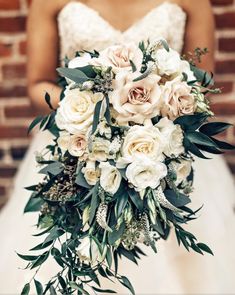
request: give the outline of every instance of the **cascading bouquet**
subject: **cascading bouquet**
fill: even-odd
[[[53,144],[46,146],[47,156],[37,155],[37,162],[42,166],[39,173],[44,174],[43,181],[28,188],[32,193],[24,212],[39,211],[38,227],[43,230],[35,236],[47,235],[41,243],[30,251],[40,254],[28,255],[17,254],[28,262],[27,268],[39,270],[48,257],[52,256],[61,269],[44,287],[34,276],[30,282],[23,287],[22,295],[30,293],[30,285],[33,280],[38,294],[71,294],[116,293],[111,290],[102,290],[99,281],[100,276],[110,279],[116,279],[134,294],[134,289],[127,277],[118,274],[118,260],[124,257],[136,263],[143,253],[141,244],[149,245],[157,253],[157,240],[167,238],[172,228],[175,232],[178,243],[201,254],[205,252],[213,253],[207,245],[199,242],[193,234],[183,229],[182,225],[196,218],[194,211],[188,207],[193,186],[193,155],[207,159],[208,153],[219,154],[225,149],[234,149],[230,144],[218,140],[213,136],[228,128],[230,124],[219,122],[207,122],[213,115],[210,109],[206,94],[219,92],[213,86],[212,76],[196,67],[193,58],[189,61],[185,60],[175,51],[169,48],[163,39],[154,43],[142,42],[138,46],[132,43],[112,46],[100,52],[77,52],[75,59],[65,61],[65,67],[57,69],[61,76],[60,84],[64,89],[58,109],[53,110],[48,93],[45,98],[52,111],[47,117],[38,117],[31,123],[29,131],[39,123],[41,129],[50,131],[54,136]],[[196,49],[198,57],[205,52]]]

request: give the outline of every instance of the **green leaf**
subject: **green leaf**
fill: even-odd
[[[49,94],[47,91],[45,95],[45,100],[48,105],[50,109],[54,110],[54,109],[51,103],[51,99]]]
[[[125,193],[122,193],[117,199],[115,206],[115,212],[116,218],[120,217],[120,216],[123,212],[123,211],[125,208],[128,201],[128,196],[125,191]]]
[[[94,70],[92,65],[86,65],[88,66],[81,67],[77,67],[77,69],[84,73],[87,77],[91,78],[95,78],[96,76],[96,72]]]
[[[40,211],[41,207],[44,203],[44,200],[40,198],[36,197],[38,198],[31,197],[27,203],[24,209],[24,213],[35,212]]]
[[[138,78],[133,79],[133,82],[137,82],[144,79],[149,76],[150,72],[151,74],[151,69],[147,69],[144,73],[137,77]]]
[[[52,286],[50,286],[50,295],[57,295],[55,288]]]
[[[200,127],[206,120],[208,118],[208,114],[206,113],[198,113],[194,115],[189,115],[181,116],[174,120],[174,124],[178,124],[186,131],[194,131]]]
[[[91,224],[92,223],[96,213],[96,211],[99,205],[98,188],[98,186],[100,185],[96,184],[96,187],[93,192],[91,201],[91,205],[89,217],[89,224]]]
[[[92,289],[97,292],[111,294],[117,293],[118,292],[108,289],[100,289],[93,286],[92,285]]]
[[[169,202],[175,206],[176,207],[181,207],[186,205],[190,203],[191,201],[189,197],[183,194],[179,193],[177,194],[172,190],[167,189],[167,190],[164,191],[164,193]]]
[[[166,51],[169,52],[170,50],[169,46],[166,40],[163,39],[162,38],[161,43]]]
[[[80,84],[85,82],[90,79],[82,72],[82,71],[78,69],[64,68],[57,68],[58,73],[62,76],[67,78],[75,82]]]
[[[36,261],[34,261],[31,267],[31,269],[35,268],[39,266],[45,262],[49,256],[49,252],[48,251],[44,253],[38,257]]]
[[[50,174],[54,176],[59,174],[63,171],[64,167],[65,166],[61,163],[57,161],[58,162],[54,162],[48,165],[39,171],[40,174]]]
[[[137,67],[136,66],[132,60],[130,60],[130,63],[132,68],[132,72],[136,72],[137,71]]]
[[[142,211],[143,209],[143,203],[142,199],[141,199],[139,194],[134,189],[130,189],[129,188],[128,193],[132,201],[138,210]]]
[[[16,254],[22,259],[28,261],[36,261],[34,260],[38,259],[39,255],[35,256],[31,255],[24,255],[17,253]]]
[[[213,252],[212,251],[206,244],[202,243],[198,243],[197,245],[201,250],[214,256]]]
[[[231,124],[222,122],[212,122],[205,124],[201,126],[199,130],[203,133],[207,135],[208,136],[212,136],[222,132],[226,130],[230,127],[234,125]]]
[[[117,230],[113,230],[113,231],[108,233],[108,240],[110,244],[110,245],[114,245],[117,240],[122,236],[125,229],[125,223],[122,223],[119,227],[119,229]]]
[[[226,150],[234,150],[235,148],[235,146],[230,144],[223,141],[218,140],[214,138],[211,138],[217,145],[219,148]]]
[[[110,248],[107,248],[106,259],[106,260],[108,264],[109,268],[111,268],[112,264],[112,254]]]
[[[93,121],[92,130],[92,134],[96,131],[98,124],[100,120],[100,114],[102,103],[104,101],[98,101],[96,104],[94,112]]]
[[[53,241],[57,239],[57,238],[61,236],[65,233],[64,230],[57,228],[59,227],[54,227],[51,231],[50,233],[45,240],[43,244],[45,244],[51,241]]]
[[[42,284],[38,281],[34,279],[34,282],[37,293],[37,295],[43,295],[43,288]]]
[[[58,278],[60,284],[63,289],[63,290],[67,290],[67,285],[65,281],[62,276],[59,275]]]
[[[190,141],[191,142],[196,144],[203,145],[211,147],[217,147],[217,146],[213,140],[209,137],[206,135],[200,132],[190,132],[186,134],[187,137]]]
[[[23,289],[21,293],[21,295],[28,295],[30,291],[30,285],[28,282],[23,288]]]
[[[187,137],[184,137],[184,146],[186,149],[186,150],[199,157],[205,159],[210,159],[208,158],[207,157],[203,155],[199,149],[194,143],[190,142]]]
[[[44,249],[50,246],[53,242],[54,241],[50,241],[46,243],[42,243],[38,245],[31,249],[29,250],[32,251],[36,251]]]
[[[130,290],[133,295],[135,295],[135,292],[133,287],[131,283],[127,277],[123,276],[121,276],[121,280],[120,281],[124,286]]]
[[[43,120],[44,116],[39,116],[37,117],[33,120],[29,126],[28,131],[28,135],[32,130],[34,128]]]
[[[75,182],[76,184],[85,188],[91,189],[92,187],[92,186],[88,184],[84,176],[84,175],[81,170],[82,168],[82,166],[78,165],[76,172],[76,177]]]

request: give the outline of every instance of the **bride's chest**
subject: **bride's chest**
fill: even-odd
[[[107,19],[103,17],[95,10],[77,1],[71,1],[61,11],[58,16],[58,25],[61,47],[61,55],[62,59],[67,54],[70,58],[78,50],[101,50],[110,45],[117,43],[131,41],[138,43],[140,41],[150,39],[150,41],[161,37],[165,38],[174,49],[181,51],[183,43],[186,16],[182,9],[177,5],[166,2],[156,7],[150,11],[141,19],[130,26],[123,32],[113,27]]]

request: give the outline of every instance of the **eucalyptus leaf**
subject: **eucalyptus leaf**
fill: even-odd
[[[39,116],[37,117],[33,120],[29,126],[28,131],[28,135],[32,130],[33,129],[43,120],[44,116]]]
[[[143,207],[144,205],[142,199],[140,197],[139,193],[137,192],[133,189],[129,189],[128,192],[128,193],[130,197],[130,198],[138,210],[143,211]]]
[[[207,135],[208,136],[212,136],[220,133],[226,130],[230,127],[234,125],[231,124],[222,122],[211,122],[206,124],[205,124],[200,127],[199,131]]]
[[[212,251],[207,245],[202,243],[198,243],[197,245],[201,250],[214,256],[213,252]]]
[[[24,213],[35,212],[40,211],[41,207],[44,203],[44,200],[40,198],[36,197],[38,198],[31,197],[28,201],[24,209]]]
[[[124,286],[130,290],[133,295],[135,295],[135,292],[133,287],[131,283],[127,277],[123,276],[121,276],[121,280],[120,281]]]
[[[80,70],[79,69],[63,68],[57,68],[58,73],[62,76],[67,78],[77,83],[83,83],[89,80],[89,77]]]
[[[23,288],[23,289],[21,293],[21,295],[28,295],[30,291],[30,285],[28,282]]]
[[[43,287],[41,283],[35,279],[34,280],[35,287],[36,289],[37,295],[43,295]]]

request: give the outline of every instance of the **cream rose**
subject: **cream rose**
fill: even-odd
[[[110,164],[108,163],[110,162],[101,162],[99,166],[100,170],[101,170],[100,183],[101,187],[107,192],[111,194],[115,194],[119,188],[120,186],[121,180],[122,178],[120,173],[116,167]]]
[[[89,237],[86,237],[82,239],[81,243],[77,248],[77,254],[80,260],[88,265],[89,263],[94,264],[102,261],[101,255],[99,251],[99,249],[95,241]]]
[[[68,66],[70,68],[77,68],[86,66],[90,64],[91,60],[91,56],[90,54],[85,52],[84,54],[73,59],[69,61]]]
[[[57,140],[58,146],[61,150],[63,154],[64,153],[68,150],[69,146],[70,139],[70,135],[69,133],[65,131],[61,131],[60,133],[59,131],[59,136]]]
[[[176,184],[177,185],[178,185],[188,177],[191,172],[192,166],[192,161],[190,160],[181,159],[180,158],[179,163],[175,161],[171,162],[171,164],[176,173],[177,178],[175,182]]]
[[[68,86],[65,92],[65,96],[63,100],[59,103],[59,107],[55,118],[57,126],[62,130],[66,130],[68,132],[72,134],[80,134],[82,130],[82,132],[86,132],[89,127],[92,123],[95,106],[97,102],[103,99],[103,93],[93,93],[89,91],[81,91],[78,89],[72,89]]]
[[[72,135],[70,138],[68,150],[71,155],[77,157],[81,157],[85,153],[87,146],[87,139],[85,134],[83,133],[79,133],[81,134]]]
[[[100,52],[99,58],[95,58],[91,61],[93,65],[105,66],[106,67],[112,67],[112,70],[116,73],[123,69],[132,71],[130,59],[134,64],[139,71],[141,68],[143,58],[143,54],[141,50],[133,43],[126,43],[128,44],[124,44],[111,46]]]
[[[167,169],[166,165],[160,162],[157,162],[152,160],[145,156],[139,156],[129,165],[128,166],[126,170],[126,176],[129,182],[134,186],[137,191],[142,191],[148,187],[155,188],[160,184],[160,180],[166,176],[167,174]]]
[[[181,79],[177,78],[175,80],[169,81],[163,86],[162,87],[162,95],[164,102],[161,109],[161,114],[162,116],[166,116],[172,120],[182,115],[189,115],[194,113],[196,108],[196,101],[191,91],[192,88],[185,82],[180,81],[180,80]]]
[[[110,145],[110,141],[102,138],[100,137],[95,137],[94,141],[92,142],[91,153],[91,159],[95,161],[103,162],[110,158],[109,151]]]
[[[184,149],[183,142],[184,137],[183,132],[179,124],[174,124],[174,123],[166,117],[160,120],[155,126],[156,127],[161,131],[161,133],[165,140],[165,144],[163,150],[164,154],[171,158],[172,155],[176,156],[178,156],[183,153],[184,153]]]
[[[133,162],[137,156],[142,155],[146,155],[152,160],[156,161],[160,161],[164,159],[163,153],[163,149],[165,145],[164,138],[159,130],[153,126],[139,126],[137,125],[130,128],[127,133],[124,139],[121,149],[121,156],[117,162],[117,166],[121,168],[125,167],[127,164]]]
[[[114,91],[110,93],[110,102],[112,103],[113,107],[118,114],[116,118],[117,122],[121,125],[125,125],[131,121],[136,123],[141,124],[147,119],[152,118],[160,114],[161,98],[161,89],[158,83],[160,79],[159,75],[152,74],[141,80],[134,82],[132,81],[142,74],[138,73],[140,72],[130,73],[123,71],[116,75],[116,78],[113,85]]]
[[[97,182],[100,176],[100,170],[97,168],[96,167],[95,162],[93,161],[88,160],[86,163],[86,166],[81,169],[82,173],[83,173],[86,180],[89,185],[95,185]]]

